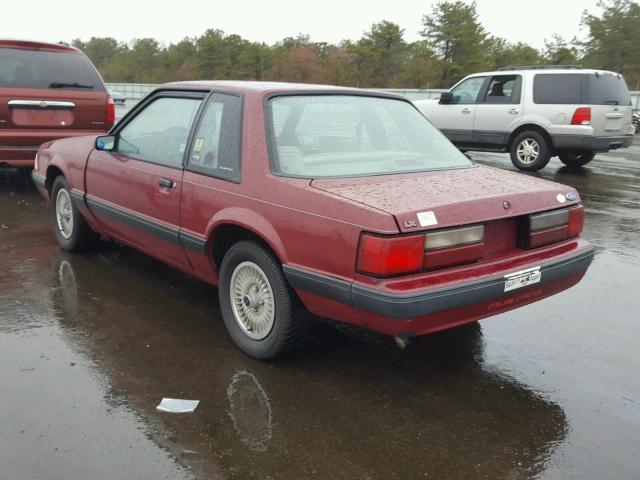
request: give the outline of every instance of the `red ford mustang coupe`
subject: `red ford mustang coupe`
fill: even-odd
[[[260,360],[282,355],[301,341],[311,314],[372,328],[401,340],[477,320],[545,298],[578,283],[593,259],[593,247],[580,238],[585,213],[575,189],[529,176],[476,165],[454,147],[407,99],[391,94],[336,87],[248,82],[186,82],[165,85],[151,93],[105,136],[71,138],[47,143],[40,148],[32,178],[41,192],[51,202],[57,240],[66,251],[85,248],[98,236],[124,243],[218,287],[220,306],[229,334],[241,350]]]

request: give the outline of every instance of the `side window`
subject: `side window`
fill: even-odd
[[[534,78],[533,93],[534,103],[539,104],[578,104],[582,103],[582,87],[584,74],[536,74]]]
[[[496,103],[519,104],[521,95],[521,85],[522,81],[520,75],[499,75],[492,77],[482,100],[483,103]]]
[[[208,175],[238,182],[240,178],[241,159],[242,101],[241,97],[223,94],[214,94],[208,103],[199,123],[190,153],[188,169]]]
[[[465,80],[452,89],[451,94],[452,92],[453,97],[450,103],[453,104],[472,104],[476,103],[478,95],[486,77],[473,77]]]
[[[119,132],[117,148],[118,153],[138,159],[178,168],[182,167],[182,158],[186,148],[187,140],[194,118],[201,101],[201,99],[163,97],[159,97],[142,110],[138,115]]]

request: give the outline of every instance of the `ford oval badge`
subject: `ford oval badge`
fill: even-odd
[[[566,195],[566,199],[570,201],[575,201],[577,198],[577,193],[573,191],[572,192],[568,192]]]

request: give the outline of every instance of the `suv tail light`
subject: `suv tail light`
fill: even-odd
[[[531,215],[528,218],[527,236],[525,240],[525,248],[535,248],[564,240],[578,236],[582,231],[584,219],[584,207],[581,205],[569,208],[549,211]]]
[[[107,128],[111,128],[115,122],[115,105],[112,97],[108,96],[106,107],[106,124]]]
[[[420,235],[402,236],[376,236],[369,234],[362,235],[360,242],[357,264],[357,270],[362,273],[383,277],[415,272],[426,269],[432,269],[472,262],[477,260],[482,256],[484,248],[484,225],[474,225],[464,227],[435,231]]]
[[[571,125],[590,125],[591,121],[591,107],[582,107],[577,109],[576,109],[574,113],[571,121]]]

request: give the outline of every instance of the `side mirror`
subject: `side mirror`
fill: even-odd
[[[105,136],[100,136],[96,138],[95,143],[95,149],[102,151],[110,151],[114,150],[116,142],[116,135],[107,135]]]
[[[441,104],[450,104],[453,98],[453,94],[451,92],[447,91],[446,92],[442,92],[438,102]]]

